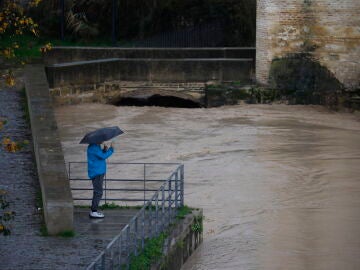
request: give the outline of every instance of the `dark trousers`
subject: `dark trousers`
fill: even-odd
[[[103,186],[104,174],[96,176],[95,177],[90,180],[92,180],[93,188],[93,195],[91,207],[91,211],[96,212],[98,208],[100,200],[101,200],[103,193]]]

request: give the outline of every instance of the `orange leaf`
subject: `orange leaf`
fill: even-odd
[[[5,80],[6,84],[11,87],[15,85],[15,79],[13,75],[11,74],[13,73],[10,73],[6,75]]]

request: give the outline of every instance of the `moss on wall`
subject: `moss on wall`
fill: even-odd
[[[225,105],[233,105],[237,104],[239,100],[246,100],[250,99],[250,94],[248,89],[244,89],[240,83],[234,82],[230,85],[223,84],[219,85],[210,85],[206,86],[205,91],[205,107],[217,107]]]
[[[275,89],[279,89],[280,95],[295,99],[293,103],[302,104],[326,104],[327,96],[334,96],[336,100],[337,95],[344,87],[327,68],[321,65],[315,60],[305,54],[297,54],[278,59],[274,59],[271,64],[269,79],[269,87]]]

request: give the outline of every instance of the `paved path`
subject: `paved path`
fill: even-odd
[[[6,118],[8,122],[0,132],[0,141],[5,137],[9,137],[15,141],[30,140],[30,145],[16,153],[6,153],[2,147],[0,151],[0,187],[7,190],[11,210],[16,212],[16,217],[12,224],[12,233],[9,237],[0,235],[0,270],[31,269],[83,269],[102,251],[107,244],[121,229],[133,215],[133,210],[117,211],[111,210],[103,221],[96,221],[89,219],[87,210],[79,209],[75,211],[75,237],[70,238],[54,237],[45,237],[40,235],[42,220],[41,214],[36,208],[36,194],[40,191],[31,144],[31,134],[28,124],[23,118],[22,99],[20,91],[11,89],[0,89],[0,117]]]

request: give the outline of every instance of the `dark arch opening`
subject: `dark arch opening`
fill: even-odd
[[[200,103],[195,102],[191,100],[181,98],[172,96],[153,95],[149,97],[129,97],[123,98],[116,103],[115,105],[120,106],[154,106],[165,107],[186,108],[198,108],[202,107]]]

